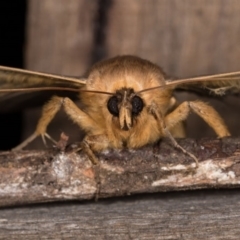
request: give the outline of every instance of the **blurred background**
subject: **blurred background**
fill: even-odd
[[[161,66],[169,76],[181,78],[240,70],[240,2],[236,0],[132,0],[70,0],[66,1],[62,0],[9,0],[0,2],[0,24],[1,28],[0,47],[0,65],[11,66],[52,73],[74,76],[82,76],[92,64],[101,59],[124,54],[133,54],[149,60]],[[38,107],[1,113],[0,118],[0,127],[1,131],[0,144],[0,150],[10,149],[33,132],[41,113]],[[177,93],[177,99],[181,102],[185,100],[201,99],[210,103],[219,111],[224,118],[233,136],[240,136],[240,100],[239,96],[228,96],[223,99],[201,96],[190,93]],[[70,143],[79,139],[80,133],[78,128],[68,119],[64,113],[60,112],[57,117],[49,126],[49,133],[57,140],[62,130],[70,137]],[[187,122],[187,132],[189,137],[211,137],[215,136],[212,130],[197,116],[191,114]],[[44,148],[39,138],[31,144],[31,148]]]

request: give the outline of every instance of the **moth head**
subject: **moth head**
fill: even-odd
[[[141,112],[143,110],[144,104],[142,98],[134,93],[133,89],[129,88],[122,88],[121,90],[117,90],[115,94],[109,98],[107,105],[108,110],[113,116],[114,117],[118,118],[120,126],[121,129],[127,131],[132,128],[133,124],[133,119],[137,117]]]

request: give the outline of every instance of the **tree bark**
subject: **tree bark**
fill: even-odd
[[[72,200],[81,200],[129,195],[140,193],[213,188],[231,188],[240,186],[240,138],[235,139],[228,138],[222,139],[202,140],[198,141],[190,139],[185,139],[179,140],[179,144],[188,151],[193,153],[199,160],[199,165],[196,169],[194,160],[187,155],[176,149],[166,140],[154,146],[148,146],[138,150],[111,150],[98,154],[99,164],[93,166],[87,156],[83,153],[73,153],[72,148],[62,151],[55,149],[43,151],[1,152],[0,157],[0,206],[5,206],[32,203]]]

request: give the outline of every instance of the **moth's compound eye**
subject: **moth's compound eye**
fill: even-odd
[[[143,105],[143,100],[138,96],[134,96],[132,99],[132,113],[133,115],[137,115],[142,111],[144,104]]]
[[[113,96],[108,100],[107,107],[110,113],[114,116],[119,116],[118,102],[118,98],[115,96]]]

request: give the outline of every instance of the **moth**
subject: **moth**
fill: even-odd
[[[120,56],[98,62],[89,71],[84,78],[72,78],[6,67],[0,67],[0,95],[3,99],[17,93],[38,91],[59,90],[78,92],[82,105],[81,109],[68,97],[53,96],[45,105],[34,133],[13,150],[19,150],[25,147],[38,136],[42,137],[44,144],[47,138],[55,142],[47,132],[47,127],[61,107],[72,121],[85,131],[86,135],[81,144],[80,148],[85,150],[93,162],[97,161],[94,153],[109,148],[115,148],[119,149],[126,148],[135,149],[155,142],[164,137],[169,137],[177,148],[189,155],[197,162],[196,157],[184,149],[175,141],[175,137],[185,137],[183,122],[188,116],[190,112],[196,113],[211,127],[219,138],[230,136],[228,129],[220,115],[209,105],[201,101],[188,101],[178,104],[172,93],[179,88],[205,89],[212,93],[220,95],[230,91],[234,93],[240,91],[240,72],[221,74],[177,80],[167,79],[161,68],[147,60],[134,56]]]

